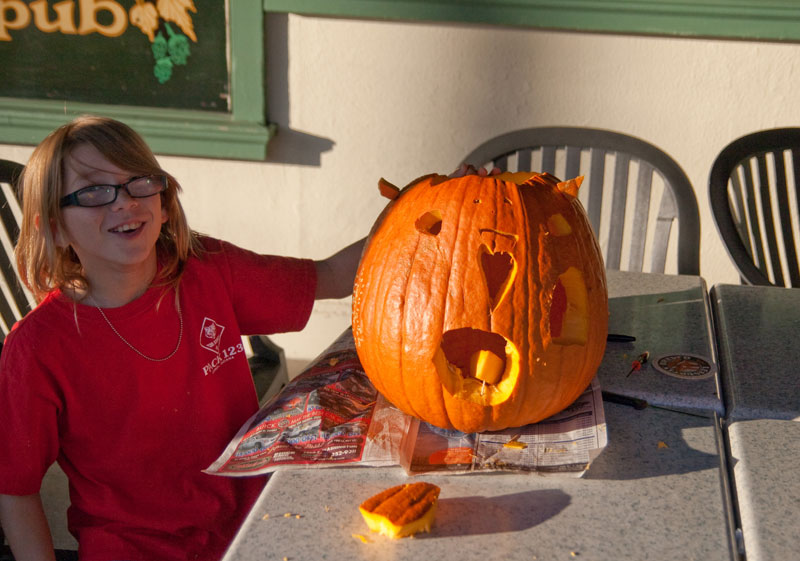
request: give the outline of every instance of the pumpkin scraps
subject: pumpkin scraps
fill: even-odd
[[[419,532],[429,532],[434,521],[440,488],[435,485],[424,482],[414,482],[416,483],[398,485],[385,490],[367,499],[360,505],[359,509],[370,530],[392,538],[397,538],[409,536]]]

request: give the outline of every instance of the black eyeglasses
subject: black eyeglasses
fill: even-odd
[[[77,190],[61,198],[60,203],[61,207],[69,206],[94,207],[102,206],[113,203],[116,199],[120,189],[124,189],[130,198],[146,198],[165,191],[168,183],[167,175],[146,175],[133,178],[124,183],[115,185],[91,185]]]

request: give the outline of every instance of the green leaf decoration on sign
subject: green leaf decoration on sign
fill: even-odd
[[[136,4],[130,9],[130,22],[148,36],[151,43],[151,49],[155,62],[153,73],[157,81],[162,85],[170,80],[173,74],[174,66],[181,66],[186,65],[191,54],[191,46],[189,40],[197,41],[191,16],[188,12],[197,12],[192,0],[157,0],[156,6],[151,2],[143,0],[136,0]],[[174,30],[169,22],[177,25],[181,31]],[[166,31],[166,39],[160,28]]]
[[[173,70],[173,63],[167,56],[156,61],[154,68],[154,75],[160,84],[164,84],[171,78]]]
[[[181,34],[173,33],[171,26],[167,23],[164,24],[170,37],[168,41],[168,50],[171,61],[176,65],[185,65],[190,54],[190,46],[187,37]]]

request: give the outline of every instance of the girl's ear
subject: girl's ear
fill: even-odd
[[[66,237],[62,230],[58,226],[55,221],[51,219],[50,222],[50,229],[57,247],[65,248],[69,246],[69,242]],[[37,230],[40,230],[41,226],[41,217],[38,213],[34,220],[34,224]]]

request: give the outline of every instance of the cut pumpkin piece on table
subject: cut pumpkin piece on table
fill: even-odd
[[[440,489],[438,486],[424,482],[398,485],[385,490],[369,498],[360,505],[359,509],[370,530],[392,538],[397,538],[409,536],[419,532],[429,532],[434,521]]]

